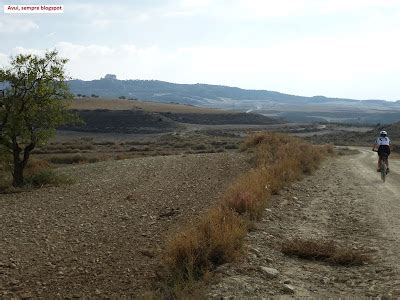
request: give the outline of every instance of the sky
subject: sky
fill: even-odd
[[[0,0],[0,66],[6,66],[12,56],[22,53],[32,53],[41,54],[50,49],[57,49],[60,55],[69,59],[66,69],[69,76],[85,80],[99,79],[108,73],[116,74],[119,79],[153,79],[179,83],[206,83],[277,91],[290,94],[308,96],[320,95],[343,98],[400,100],[400,0],[142,0]],[[2,7],[9,4],[64,4],[64,14],[5,14]]]

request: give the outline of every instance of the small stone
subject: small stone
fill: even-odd
[[[265,260],[266,262],[271,263],[273,262],[273,259],[269,257],[266,257]]]
[[[10,263],[9,266],[11,269],[16,269],[17,267],[18,266],[14,263]]]
[[[144,256],[151,258],[152,258],[156,255],[151,251],[146,249],[139,250],[139,252]]]
[[[234,271],[232,267],[232,264],[228,263],[224,263],[226,264],[221,265],[215,269],[215,272],[218,273],[228,275],[233,275],[234,273]]]
[[[280,272],[277,270],[276,269],[262,266],[261,265],[260,269],[263,274],[268,278],[274,278],[278,276]]]
[[[375,286],[373,285],[368,288],[368,289],[370,292],[375,291]]]
[[[326,277],[323,277],[321,280],[322,283],[326,284],[330,283],[330,278]]]
[[[295,290],[294,286],[293,286],[289,284],[284,284],[283,287],[283,292],[284,292],[288,294],[294,294],[295,292]]]
[[[282,282],[285,284],[291,284],[292,283],[290,279],[286,279]]]
[[[15,279],[11,279],[10,282],[11,285],[18,285],[19,283],[19,281]]]
[[[257,248],[253,247],[249,247],[249,251],[259,257],[261,256],[261,251]]]
[[[292,197],[294,201],[295,199],[297,202],[298,198],[299,197],[294,197],[296,196]]]
[[[25,293],[21,295],[21,299],[29,299],[33,298],[32,294],[28,293]]]
[[[96,295],[100,295],[101,293],[102,292],[98,289],[96,289],[95,292]]]

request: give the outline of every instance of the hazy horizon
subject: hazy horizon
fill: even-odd
[[[356,0],[284,0],[280,1],[264,0],[159,0],[149,1],[61,0],[56,3],[64,5],[65,13],[56,15],[36,14],[10,14],[0,13],[0,65],[6,64],[10,55],[29,52],[42,53],[47,49],[59,49],[60,55],[70,59],[67,68],[69,76],[85,80],[98,79],[108,73],[116,74],[119,79],[157,80],[188,84],[199,83],[230,86],[246,89],[277,91],[281,93],[311,97],[321,95],[327,97],[365,100],[376,99],[394,101],[400,99],[400,86],[396,80],[400,75],[400,43],[397,38],[400,34],[400,1]],[[45,4],[38,0],[9,0],[1,4]]]
[[[275,92],[283,94],[286,94],[294,96],[307,97],[316,97],[335,98],[346,99],[350,100],[373,101],[380,100],[393,102],[398,101],[400,101],[400,99],[398,100],[375,99],[362,99],[348,98],[344,98],[326,95],[309,95],[291,94],[280,91],[276,91],[262,88],[258,89],[249,88],[245,88],[238,86],[234,86],[221,84],[217,84],[204,82],[190,82],[186,83],[167,81],[168,80],[152,79],[148,79],[132,78],[124,79],[118,78],[117,74],[116,74],[106,73],[108,74],[103,74],[105,75],[109,74],[117,76],[117,80],[128,81],[147,81],[145,80],[152,81],[157,81],[166,82],[174,84],[179,84],[194,85],[199,84],[204,85],[223,86],[231,88],[237,88],[247,90],[251,90],[264,91]],[[98,80],[103,79],[104,76],[103,76],[99,78],[90,79],[86,80],[78,78],[71,78],[71,80],[78,80],[87,81]]]

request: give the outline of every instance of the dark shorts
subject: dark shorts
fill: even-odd
[[[380,145],[378,149],[378,154],[380,157],[383,156],[389,156],[390,154],[390,147],[387,145]]]

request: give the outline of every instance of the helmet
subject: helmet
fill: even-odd
[[[380,136],[387,136],[387,132],[383,130],[383,131],[380,132]]]

